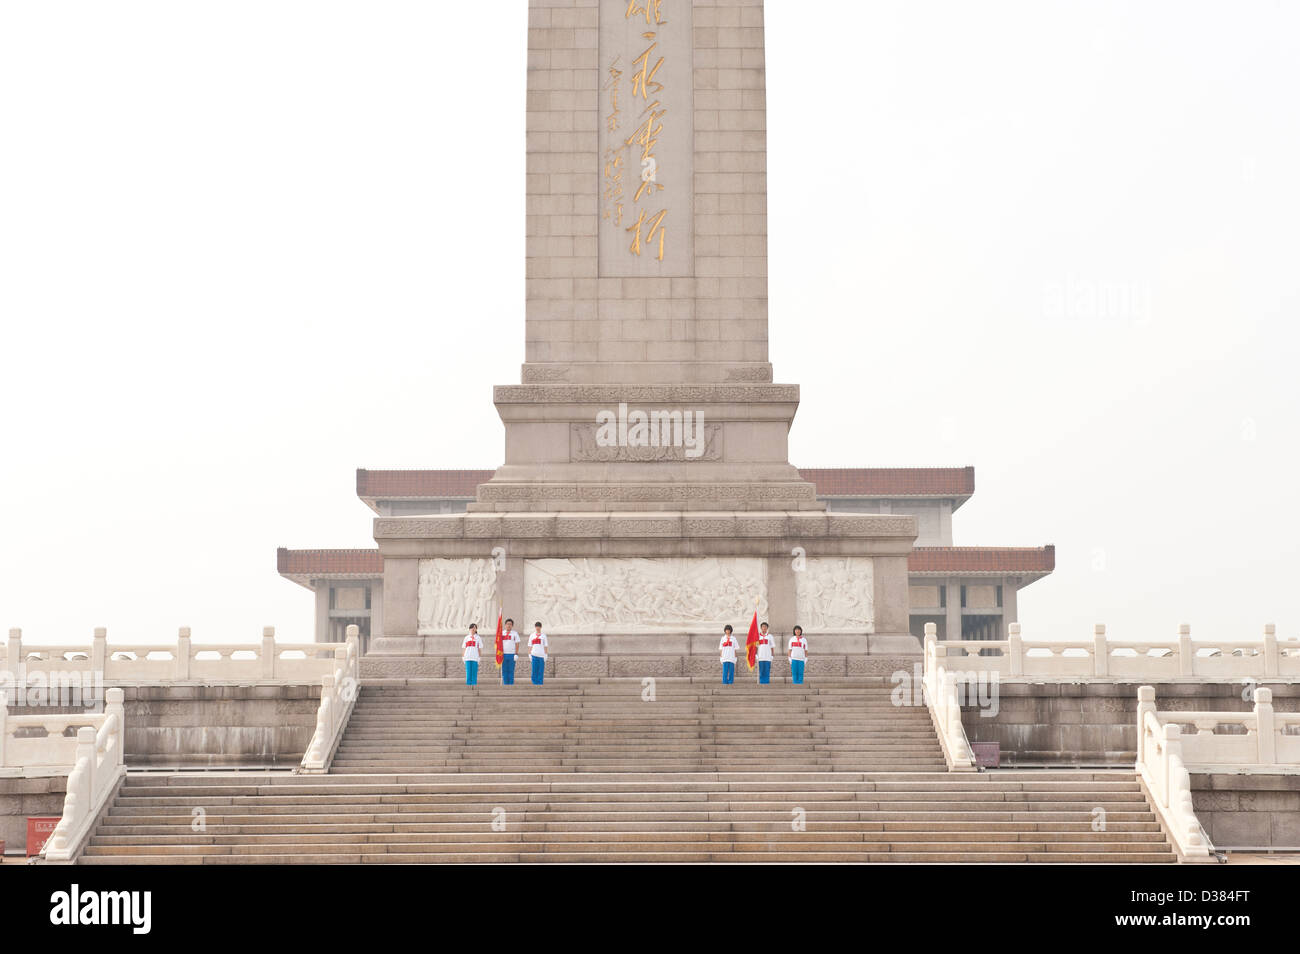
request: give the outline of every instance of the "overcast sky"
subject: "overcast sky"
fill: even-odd
[[[0,627],[21,626],[32,641],[85,641],[99,624],[117,641],[163,641],[190,625],[197,640],[250,641],[272,623],[284,638],[311,638],[312,596],[275,573],[275,547],[372,547],[370,512],[354,497],[354,468],[491,468],[501,463],[502,433],[490,387],[518,381],[523,354],[525,2],[61,2],[0,0]],[[1056,574],[1020,593],[1025,635],[1085,639],[1099,620],[1120,636],[1170,637],[1182,621],[1201,637],[1254,638],[1268,620],[1300,636],[1296,495],[1300,409],[1296,379],[1300,270],[1300,9],[1295,2],[855,2],[768,0],[771,353],[777,380],[803,386],[790,452],[800,467],[975,465],[978,492],[953,521],[957,545],[1057,545]]]

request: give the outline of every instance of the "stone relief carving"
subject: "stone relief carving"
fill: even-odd
[[[527,559],[524,577],[526,618],[540,620],[552,631],[581,634],[718,633],[727,622],[743,632],[748,625],[758,597],[760,618],[767,613],[766,560],[741,556],[736,558],[659,558]]]
[[[522,379],[526,383],[562,383],[566,382],[571,369],[564,366],[552,366],[524,365]]]
[[[478,623],[481,634],[495,627],[496,601],[496,571],[492,559],[456,559],[435,558],[420,560],[417,610],[418,636],[463,635],[471,623]]]
[[[799,622],[810,635],[817,633],[874,633],[874,566],[870,557],[854,557],[832,558],[814,557],[807,559],[804,569],[796,573],[796,602]]]
[[[574,462],[626,462],[683,461],[716,461],[721,459],[721,425],[708,423],[702,425],[703,450],[696,456],[692,456],[685,445],[647,446],[602,446],[597,439],[598,425],[594,423],[572,423],[571,427],[570,460]]]
[[[745,382],[768,383],[772,381],[772,370],[770,366],[758,366],[728,368],[725,373],[725,380],[730,381]]]

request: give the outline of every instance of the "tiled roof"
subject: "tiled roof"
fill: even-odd
[[[833,469],[800,469],[801,477],[816,485],[818,496],[877,496],[881,497],[902,496],[967,497],[974,493],[974,467],[959,468],[855,468]]]
[[[988,573],[1043,574],[1053,572],[1055,565],[1055,546],[1049,545],[1041,548],[983,547],[916,547],[909,556],[909,573]]]
[[[373,471],[358,469],[356,475],[357,496],[364,499],[391,498],[475,498],[478,485],[491,479],[496,471],[490,470],[395,470]]]
[[[277,552],[277,569],[280,574],[288,576],[318,576],[338,574],[361,574],[382,575],[384,566],[378,549],[323,549],[291,550],[280,547]]]
[[[974,493],[974,467],[959,468],[878,468],[800,469],[801,477],[816,485],[818,496],[865,496],[888,497],[924,496],[939,497],[968,497]],[[368,500],[385,499],[475,498],[478,486],[493,478],[493,470],[419,470],[373,471],[357,469],[357,497]]]

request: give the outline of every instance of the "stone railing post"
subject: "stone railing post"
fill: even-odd
[[[1182,763],[1182,752],[1181,725],[1174,723],[1164,723],[1164,756],[1161,767],[1164,773],[1163,780],[1163,801],[1166,806],[1173,807],[1175,803],[1174,798],[1177,781],[1176,770]]]
[[[116,718],[116,732],[124,742],[124,690],[118,686],[107,690],[105,694],[105,709],[106,721]]]
[[[6,693],[0,691],[0,769],[5,766],[7,735],[8,699]]]
[[[94,727],[84,726],[78,730],[77,739],[76,762],[84,762],[86,767],[83,781],[85,796],[85,804],[88,808],[92,802],[95,789],[96,761],[96,741],[97,731]]]
[[[178,681],[188,681],[191,677],[192,650],[191,631],[190,627],[180,627],[178,633],[174,672],[174,678]]]
[[[1270,765],[1276,763],[1276,727],[1271,688],[1256,688],[1254,712],[1257,722],[1257,744],[1258,762],[1264,765]]]
[[[1024,655],[1021,624],[1015,622],[1008,625],[1008,641],[1007,654],[1008,676],[1023,676],[1024,660]]]
[[[94,628],[91,653],[91,672],[104,673],[107,655],[107,631],[105,627]]]
[[[261,653],[261,668],[262,678],[270,680],[275,678],[276,663],[275,628],[268,625],[263,630]]]
[[[1155,690],[1153,686],[1141,686],[1138,693],[1137,720],[1137,761],[1141,764],[1145,759],[1145,726],[1147,713],[1156,713]]]
[[[24,663],[22,639],[22,629],[13,627],[9,632],[6,661],[6,665],[15,682],[25,679],[24,672]]]
[[[1109,651],[1106,624],[1095,624],[1093,641],[1094,671],[1094,676],[1109,676]]]
[[[1280,670],[1280,663],[1275,624],[1265,624],[1263,636],[1264,676],[1277,676]]]
[[[1179,675],[1190,676],[1195,675],[1195,660],[1191,637],[1189,624],[1180,624],[1178,630]]]
[[[923,672],[927,674],[936,661],[937,653],[937,624],[928,621],[924,626],[925,637],[923,642],[924,662]]]

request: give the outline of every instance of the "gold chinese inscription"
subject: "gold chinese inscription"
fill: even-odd
[[[603,156],[603,219],[616,227],[621,227],[632,238],[627,246],[629,254],[638,258],[648,253],[663,263],[668,240],[667,207],[657,196],[667,190],[659,175],[659,145],[672,121],[662,99],[666,83],[659,77],[668,58],[661,53],[659,28],[665,25],[664,0],[628,0],[623,20],[629,23],[644,21],[645,29],[639,33],[641,51],[625,69],[622,53],[614,56],[605,64],[603,86],[603,121],[610,138]],[[623,226],[625,218],[633,224]]]

